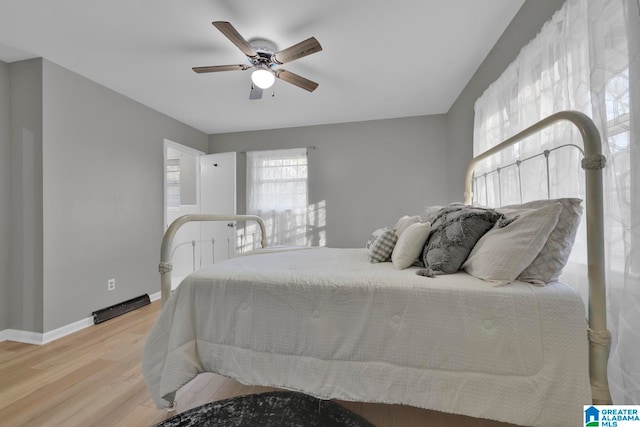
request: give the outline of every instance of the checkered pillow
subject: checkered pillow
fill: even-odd
[[[389,229],[388,227],[383,227],[385,228],[380,228],[375,230],[367,241],[366,245],[367,250],[379,236]]]
[[[375,263],[384,262],[389,261],[398,238],[395,230],[386,230],[372,242],[368,249],[370,262]]]

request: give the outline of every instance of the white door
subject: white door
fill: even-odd
[[[236,152],[226,153],[204,155],[200,156],[200,208],[202,214],[219,214],[236,215]],[[203,266],[226,259],[235,255],[236,251],[236,235],[234,222],[201,222],[201,229],[201,266]]]

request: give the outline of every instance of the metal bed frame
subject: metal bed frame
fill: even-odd
[[[164,234],[161,246],[161,259],[159,265],[159,271],[161,275],[161,301],[163,306],[172,292],[171,279],[171,272],[173,268],[172,262],[172,248],[174,236],[181,227],[188,222],[219,221],[256,221],[259,225],[261,237],[261,248],[267,248],[266,230],[264,222],[260,217],[253,215],[231,215],[209,214],[188,214],[180,217],[173,221],[167,229]]]
[[[612,404],[607,377],[607,367],[610,343],[610,335],[606,323],[606,283],[605,278],[603,208],[603,187],[602,170],[605,166],[606,160],[602,153],[600,135],[593,121],[585,114],[575,111],[562,111],[544,119],[472,159],[466,173],[464,198],[466,204],[473,204],[473,193],[474,169],[479,162],[558,122],[567,121],[573,124],[580,132],[583,142],[584,150],[578,148],[583,156],[581,164],[585,172],[587,244],[589,291],[588,311],[589,365],[593,404]],[[160,265],[162,305],[166,302],[171,292],[171,249],[174,236],[178,229],[187,222],[196,221],[257,221],[261,232],[261,247],[267,247],[265,225],[260,217],[252,215],[219,215],[193,214],[180,217],[173,222],[166,231],[162,241]]]
[[[606,316],[606,294],[604,240],[603,180],[602,173],[607,160],[602,154],[600,134],[592,120],[585,114],[575,111],[562,111],[549,116],[472,159],[467,170],[465,184],[465,204],[473,204],[473,194],[472,189],[475,167],[481,161],[558,122],[567,121],[573,124],[581,134],[584,150],[581,165],[585,172],[587,246],[589,294],[588,307],[589,364],[593,404],[612,404],[608,383],[607,367],[610,343],[610,334],[607,329]]]

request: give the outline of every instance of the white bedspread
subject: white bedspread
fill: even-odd
[[[588,372],[588,348],[584,305],[575,291],[559,282],[541,288],[518,282],[497,288],[463,273],[427,278],[416,275],[414,267],[397,272],[390,263],[369,264],[366,249],[319,249],[280,251],[228,260],[190,275],[172,294],[156,322],[146,344],[143,365],[144,377],[158,407],[169,406],[177,390],[201,372],[216,372],[247,384],[274,386],[301,391],[322,398],[406,404],[436,410],[527,425],[564,426],[580,425],[583,405],[591,402]]]

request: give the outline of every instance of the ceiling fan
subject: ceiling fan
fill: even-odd
[[[223,21],[214,21],[213,25],[247,56],[249,64],[241,64],[195,67],[191,68],[197,73],[204,73],[226,71],[254,69],[251,77],[253,83],[249,99],[261,99],[263,90],[272,86],[276,77],[289,83],[311,92],[318,87],[317,83],[289,71],[275,67],[307,56],[322,50],[321,46],[315,38],[311,37],[288,48],[276,52],[275,44],[267,40],[257,39],[245,40],[229,22]]]

